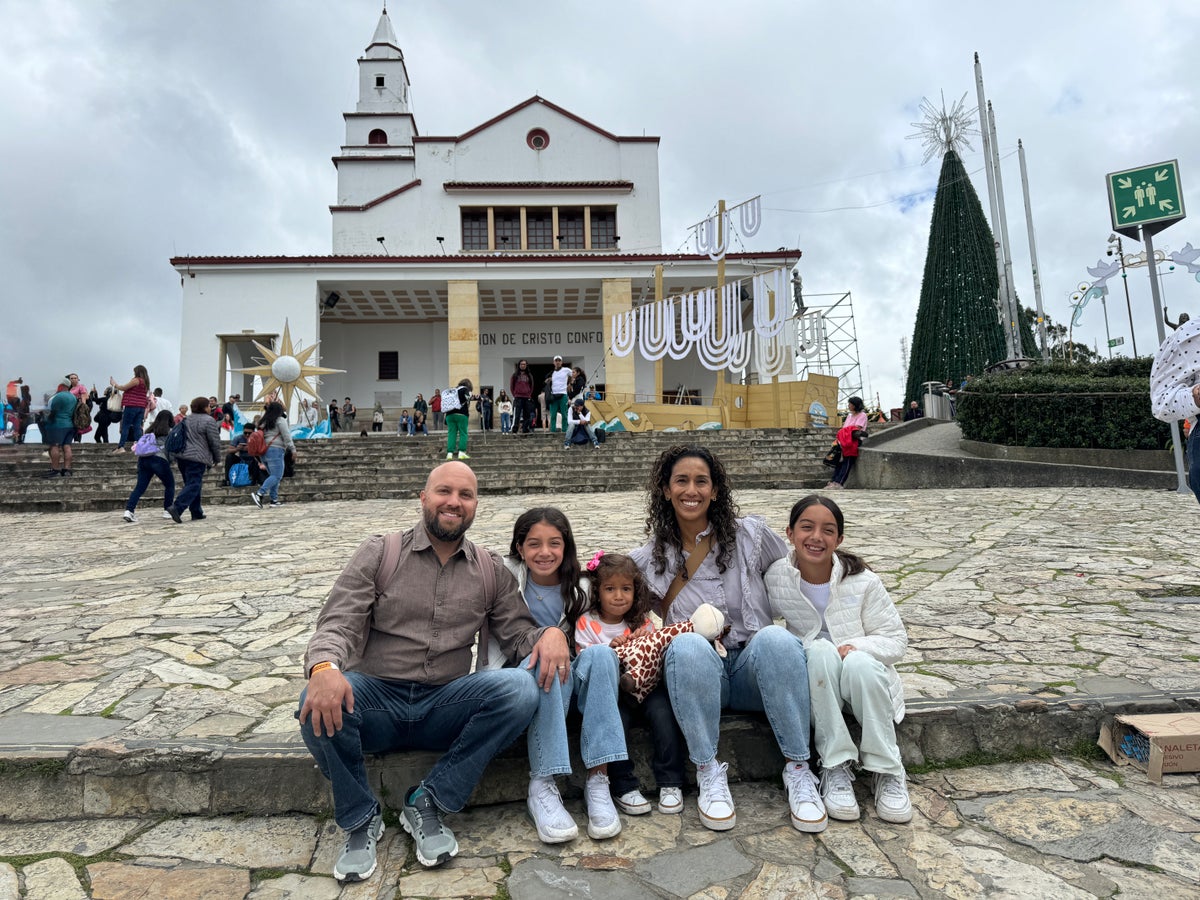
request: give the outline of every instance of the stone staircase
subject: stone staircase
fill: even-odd
[[[565,452],[557,435],[543,433],[521,436],[471,432],[470,463],[488,494],[628,491],[643,489],[654,459],[667,447],[678,443],[706,445],[723,461],[736,488],[816,488],[826,483],[829,472],[820,462],[833,436],[829,429],[764,429],[710,432],[614,433],[598,451],[584,444]],[[295,477],[285,481],[280,495],[288,503],[330,500],[414,498],[423,487],[429,470],[445,458],[444,434],[410,438],[375,433],[366,438],[350,435],[299,443],[300,455]],[[72,478],[41,478],[50,468],[42,445],[0,446],[0,510],[12,512],[42,512],[121,509],[135,482],[136,458],[129,454],[113,454],[111,445],[75,444]],[[249,488],[224,487],[220,465],[206,475],[203,500],[206,505],[244,504]],[[146,507],[161,502],[161,486],[155,480],[141,501]]]

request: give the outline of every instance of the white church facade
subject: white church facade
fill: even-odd
[[[378,401],[391,411],[466,377],[498,396],[519,360],[526,358],[537,373],[549,369],[555,354],[579,368],[614,401],[659,403],[682,387],[695,403],[730,403],[725,376],[687,358],[648,359],[636,352],[614,353],[614,321],[645,303],[713,288],[719,265],[708,253],[662,254],[657,137],[619,137],[537,95],[456,136],[421,136],[409,107],[410,82],[401,49],[385,10],[359,65],[359,96],[355,111],[345,113],[346,140],[333,160],[337,170],[337,200],[331,205],[332,253],[321,256],[178,257],[171,260],[183,284],[180,385],[189,393],[250,395],[250,378],[235,371],[262,362],[251,341],[277,347],[286,319],[296,346],[319,344],[319,365],[346,371],[324,376],[318,388],[323,400],[351,397],[364,410]],[[773,268],[791,271],[800,251],[728,253],[722,261],[723,277],[733,282]]]

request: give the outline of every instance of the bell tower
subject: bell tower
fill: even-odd
[[[359,72],[359,93],[355,111],[344,113],[346,140],[334,162],[338,172],[338,206],[367,203],[411,181],[414,170],[413,136],[417,133],[409,102],[410,83],[403,56],[385,6],[370,42],[357,61]]]

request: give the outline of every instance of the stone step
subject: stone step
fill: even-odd
[[[327,815],[332,807],[329,789],[295,731],[290,734],[264,735],[250,743],[232,744],[202,738],[184,742],[116,742],[102,738],[77,747],[44,742],[0,752],[0,821],[23,822],[161,815],[272,815],[296,812]],[[1081,698],[1052,702],[1014,697],[975,702],[916,701],[896,732],[906,766],[952,760],[975,754],[1010,757],[1022,754],[1070,753],[1095,742],[1102,720],[1115,714],[1177,712],[1187,707],[1158,694]],[[779,780],[784,762],[765,716],[729,713],[721,719],[720,759],[728,764],[730,782]],[[475,805],[523,801],[529,776],[526,746],[521,740],[492,761],[470,802]],[[439,754],[427,752],[406,752],[368,759],[369,778],[378,797],[399,797],[428,772]],[[631,730],[629,750],[643,784],[652,784],[650,734],[641,727]],[[564,795],[581,795],[585,769],[573,748],[574,774],[564,780]]]
[[[564,451],[556,434],[539,434],[527,436],[473,435],[469,461],[488,493],[610,491],[640,488],[661,450],[678,443],[703,443],[717,454],[739,487],[812,489],[825,483],[828,473],[819,462],[831,435],[826,429],[673,433],[613,434],[600,451],[584,446]],[[382,434],[365,440],[351,436],[302,443],[296,477],[285,482],[281,492],[288,503],[341,499],[403,499],[415,497],[424,485],[429,470],[445,458],[441,436],[424,439]],[[75,450],[71,478],[42,478],[48,467],[42,446],[7,447],[0,454],[0,478],[7,489],[0,493],[0,511],[112,510],[122,508],[135,479],[135,458],[101,445],[80,445]],[[215,468],[205,477],[205,503],[216,505],[248,503],[245,489],[230,489],[222,483],[222,468]],[[143,497],[144,504],[153,504],[163,496],[156,481]]]

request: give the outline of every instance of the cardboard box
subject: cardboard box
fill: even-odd
[[[1117,765],[1132,765],[1146,772],[1151,781],[1160,784],[1163,774],[1195,772],[1200,771],[1200,713],[1170,713],[1143,715],[1119,715],[1102,726],[1098,744]]]

